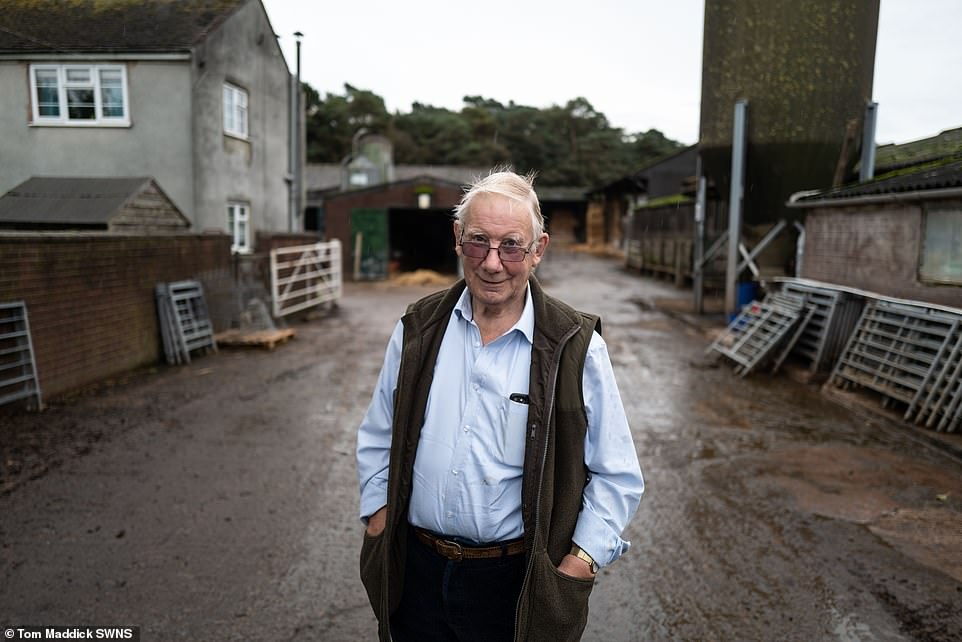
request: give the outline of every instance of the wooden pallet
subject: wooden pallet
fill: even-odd
[[[257,346],[264,347],[270,350],[280,343],[284,343],[296,334],[294,329],[263,330],[257,331],[247,331],[236,329],[232,329],[214,335],[217,343],[221,345],[242,346]]]

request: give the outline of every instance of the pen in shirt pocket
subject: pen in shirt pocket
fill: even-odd
[[[528,394],[518,393],[511,393],[509,396],[509,400],[513,402],[529,405],[530,401]]]

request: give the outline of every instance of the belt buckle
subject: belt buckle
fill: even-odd
[[[437,552],[443,556],[456,561],[463,561],[463,548],[459,543],[447,540],[437,539],[435,542]]]

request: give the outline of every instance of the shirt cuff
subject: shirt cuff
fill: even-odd
[[[601,568],[610,564],[623,554],[630,547],[630,543],[614,533],[604,521],[588,509],[582,509],[572,539],[574,543],[590,555]]]
[[[379,479],[372,479],[367,485],[361,494],[360,509],[360,517],[362,522],[366,525],[369,517],[387,504],[387,486],[386,482]]]

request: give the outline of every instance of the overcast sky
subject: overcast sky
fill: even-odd
[[[583,96],[615,126],[631,133],[655,128],[687,145],[698,140],[704,0],[592,0],[586,3],[563,0],[368,0],[361,2],[305,2],[301,0],[263,0],[292,72],[295,68],[294,31],[302,31],[301,78],[322,93],[342,93],[345,82],[383,97],[390,111],[409,112],[413,101],[460,111],[465,94],[542,108]],[[879,143],[911,141],[962,125],[962,0],[881,0],[873,99],[879,103],[877,137]]]

